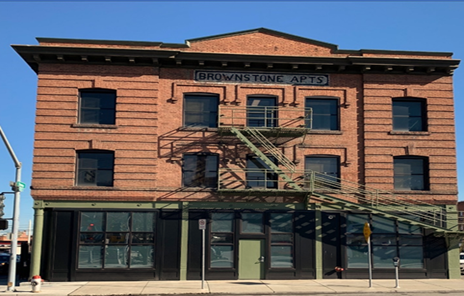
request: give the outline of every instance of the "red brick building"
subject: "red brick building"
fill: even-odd
[[[458,277],[456,209],[457,197],[455,136],[452,75],[459,63],[450,53],[379,50],[341,50],[335,45],[261,28],[252,30],[189,40],[182,44],[147,42],[37,38],[40,45],[12,46],[38,75],[37,106],[32,191],[36,211],[32,271],[52,280],[135,279],[199,279],[201,268],[201,231],[197,229],[199,218],[208,221],[206,279],[230,279],[367,278],[367,243],[363,239],[364,222],[371,223],[374,277],[392,277],[394,271],[391,259],[397,256],[402,259],[401,277]],[[335,272],[335,266],[344,267],[344,272]]]

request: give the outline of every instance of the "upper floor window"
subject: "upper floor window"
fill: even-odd
[[[87,90],[80,90],[79,122],[79,123],[84,124],[115,124],[116,91],[112,90],[96,89],[89,89]]]
[[[425,157],[403,156],[399,156],[394,158],[394,188],[397,190],[428,190],[428,159]]]
[[[77,170],[76,185],[81,186],[113,186],[114,155],[114,152],[108,151],[103,151],[87,150],[77,152]]]
[[[278,176],[273,169],[262,160],[258,157],[254,155],[247,155],[247,171],[246,176],[247,184],[247,188],[270,188],[274,189],[278,188]],[[275,164],[277,164],[277,160],[272,156],[266,156]]]
[[[218,103],[219,99],[217,95],[184,95],[184,126],[191,127],[218,127]]]
[[[197,154],[185,154],[183,157],[183,166],[182,170],[183,174],[183,187],[197,187],[216,188],[218,180],[218,154],[211,154],[199,153]]]
[[[426,105],[424,99],[408,98],[394,98],[392,102],[393,130],[396,131],[427,131],[426,112]]]
[[[326,179],[330,181],[336,182],[340,176],[340,170],[339,172],[340,165],[339,156],[313,155],[310,156],[306,156],[305,162],[305,166],[307,170],[311,170],[321,174]]]
[[[247,98],[247,126],[252,127],[261,127],[268,128],[277,127],[277,122],[278,116],[277,112],[276,97],[258,97],[254,96]]]
[[[306,98],[306,108],[312,108],[312,130],[339,130],[339,108],[338,99],[334,98]],[[305,124],[309,125],[309,121]]]

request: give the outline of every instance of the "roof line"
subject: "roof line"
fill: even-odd
[[[164,43],[162,42],[139,41],[112,40],[108,40],[88,39],[77,39],[59,38],[37,37],[36,36],[36,40],[40,43],[44,42],[45,43],[61,43],[84,44],[94,44],[117,45],[129,45],[150,46],[159,46]]]
[[[248,34],[253,33],[263,33],[273,35],[306,43],[309,43],[318,45],[331,48],[331,49],[336,50],[338,49],[338,45],[333,44],[319,41],[317,40],[306,38],[290,34],[282,32],[261,27],[254,29],[235,32],[215,35],[197,38],[191,39],[186,40],[186,43],[192,42],[196,42],[208,40],[218,39],[228,37]]]

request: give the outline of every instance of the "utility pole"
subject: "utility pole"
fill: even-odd
[[[24,187],[24,183],[21,182],[21,169],[22,165],[17,158],[4,133],[0,125],[0,134],[9,152],[14,163],[16,168],[15,182],[11,185],[14,192],[14,202],[12,231],[11,244],[10,258],[9,273],[8,278],[7,291],[15,291],[16,273],[17,249],[18,237],[19,219],[20,197],[20,192]]]

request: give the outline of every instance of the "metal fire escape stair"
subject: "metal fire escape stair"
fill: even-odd
[[[277,174],[281,178],[292,188],[298,191],[305,191],[299,185],[272,161],[259,149],[243,134],[246,133],[262,145],[265,148],[267,153],[271,154],[273,156],[283,165],[291,172],[295,172],[295,166],[285,155],[281,153],[277,147],[276,147],[256,129],[248,127],[242,129],[243,133],[238,129],[232,126],[231,131],[239,139],[257,156]]]
[[[426,203],[419,201],[397,196],[389,192],[372,189],[368,189],[363,185],[343,180],[332,180],[326,175],[315,172],[306,172],[302,185],[300,181],[296,181],[265,155],[271,155],[277,159],[279,163],[285,167],[291,175],[295,172],[295,164],[291,161],[260,132],[256,128],[246,127],[239,128],[231,127],[230,131],[242,142],[271,169],[292,189],[297,191],[293,193],[303,193],[313,198],[348,209],[371,213],[428,229],[440,232],[445,232],[449,231],[446,226],[446,211],[443,207]],[[261,151],[252,141],[264,148],[265,152]],[[343,196],[344,198],[337,197],[334,195]],[[346,199],[352,199],[352,201]]]

